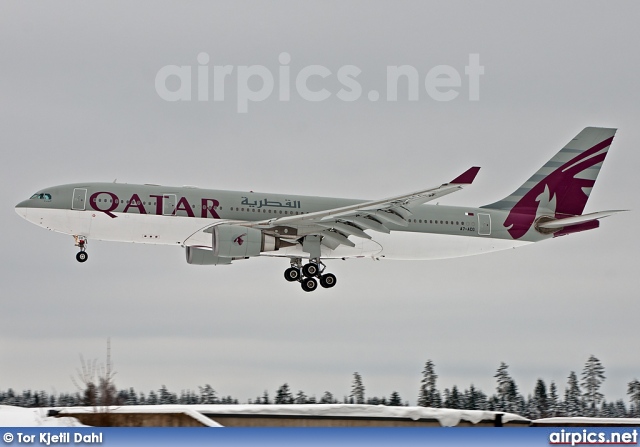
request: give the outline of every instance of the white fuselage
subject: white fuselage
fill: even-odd
[[[228,222],[258,222],[285,216],[303,214],[360,202],[356,200],[244,192],[209,190],[187,187],[173,188],[151,185],[133,185],[109,183],[90,183],[55,187],[44,190],[51,200],[31,199],[20,203],[15,210],[25,219],[44,228],[63,233],[97,240],[207,248],[212,246],[211,234],[203,231],[211,226]],[[406,226],[390,226],[391,234],[367,230],[372,239],[350,237],[356,247],[341,245],[334,249],[322,245],[322,258],[360,258],[419,260],[451,258],[485,253],[516,247],[550,237],[535,232],[519,240],[513,240],[503,225],[506,215],[505,211],[434,205],[421,205],[414,208]],[[306,257],[300,243],[274,251],[262,252],[263,256]]]

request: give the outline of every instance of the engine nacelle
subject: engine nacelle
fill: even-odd
[[[243,227],[234,225],[218,225],[213,227],[212,238],[212,242],[213,254],[220,257],[229,258],[239,258],[257,256],[262,252],[279,250],[280,244],[280,239],[275,237],[264,234],[262,231],[252,228]]]
[[[199,265],[226,265],[231,264],[233,258],[226,258],[214,255],[213,250],[196,248],[187,246],[186,249],[186,259],[188,264]]]

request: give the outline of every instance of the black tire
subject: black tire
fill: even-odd
[[[305,264],[302,269],[302,272],[305,277],[314,277],[318,274],[319,270],[319,269],[318,265],[312,262]]]
[[[310,292],[316,290],[318,285],[317,281],[313,278],[309,277],[308,278],[304,278],[301,283],[301,285],[302,289],[306,292]]]
[[[284,275],[285,279],[290,282],[296,281],[300,279],[300,270],[296,268],[292,267],[285,270]]]
[[[328,273],[329,274],[322,275],[320,278],[320,283],[323,288],[331,288],[335,286],[337,280],[335,275]]]
[[[88,260],[88,255],[85,251],[81,251],[76,254],[76,260],[81,263],[83,263]]]

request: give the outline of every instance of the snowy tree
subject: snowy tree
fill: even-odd
[[[146,403],[148,404],[146,405],[158,405],[158,397],[156,393],[152,390],[149,393]]]
[[[554,381],[551,381],[549,388],[549,417],[557,417],[564,413],[562,411],[562,406],[558,396],[557,388]]]
[[[472,384],[471,384],[469,389],[464,391],[462,398],[462,404],[461,408],[472,410],[486,410],[488,407],[487,396],[483,392],[479,390]]]
[[[301,390],[296,394],[295,401],[294,399],[295,404],[306,404],[308,403],[308,399],[305,393]]]
[[[565,390],[565,395],[564,404],[566,416],[572,417],[583,416],[583,403],[576,373],[571,370],[568,380],[567,386]]]
[[[422,372],[423,377],[422,378],[417,402],[418,406],[437,408],[441,408],[441,398],[436,386],[436,382],[438,377],[436,373],[434,364],[432,360],[427,360],[427,361]]]
[[[353,403],[360,404],[365,404],[365,388],[363,384],[361,375],[357,372],[355,372],[352,384],[352,390],[350,396],[353,400]]]
[[[388,405],[391,406],[401,406],[403,405],[402,400],[398,392],[394,391],[390,396],[389,402]]]
[[[624,400],[620,399],[616,401],[615,406],[615,417],[621,418],[628,417],[630,416],[625,405]]]
[[[203,387],[199,387],[199,404],[217,404],[218,400],[216,392],[209,383]]]
[[[536,413],[538,414],[538,418],[544,418],[548,417],[549,413],[549,400],[547,395],[546,386],[543,379],[538,379],[535,386],[533,398],[536,409]]]
[[[133,387],[132,387],[126,392],[126,396],[125,405],[138,405],[138,398],[136,393]]]
[[[169,404],[173,404],[177,403],[177,396],[169,391],[165,385],[162,385],[160,389],[158,391],[158,404],[164,405]]]
[[[629,412],[631,417],[640,417],[640,382],[637,378],[628,383],[628,388],[627,393],[629,396],[631,407]]]
[[[588,412],[588,416],[597,416],[597,407],[603,399],[603,394],[599,392],[600,387],[605,378],[603,365],[600,362],[595,356],[591,355],[585,364],[582,374],[582,380],[581,384],[583,391],[583,398]]]
[[[332,404],[337,403],[332,393],[328,391],[325,391],[325,392],[320,400],[319,404]]]
[[[497,379],[496,395],[499,407],[499,410],[505,411],[507,410],[507,406],[509,390],[512,380],[508,372],[508,365],[502,361],[495,375],[493,376]]]
[[[264,404],[271,404],[271,403],[268,392],[265,390],[261,399],[261,403]]]
[[[275,399],[274,404],[293,404],[293,397],[290,391],[289,387],[287,383],[285,383],[277,390]]]
[[[517,386],[515,382],[508,373],[508,365],[502,361],[494,377],[495,377],[497,381],[496,393],[497,401],[496,399],[497,406],[496,410],[516,413],[520,413],[524,412],[525,405],[524,398],[519,395]]]
[[[444,408],[453,409],[461,409],[462,407],[461,396],[458,389],[456,385],[454,385],[451,390],[447,389],[446,388],[444,392],[445,398],[443,406]]]

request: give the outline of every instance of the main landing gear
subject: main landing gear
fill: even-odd
[[[88,260],[88,255],[86,252],[87,239],[83,236],[74,236],[75,242],[75,247],[79,247],[80,251],[76,254],[76,260],[81,263],[83,263]]]
[[[318,286],[318,279],[322,288],[330,288],[336,285],[336,275],[329,273],[323,274],[326,267],[319,259],[311,259],[310,262],[302,266],[302,258],[293,258],[291,261],[291,267],[285,270],[284,275],[285,279],[290,282],[299,281],[304,292],[310,292],[316,290]]]

